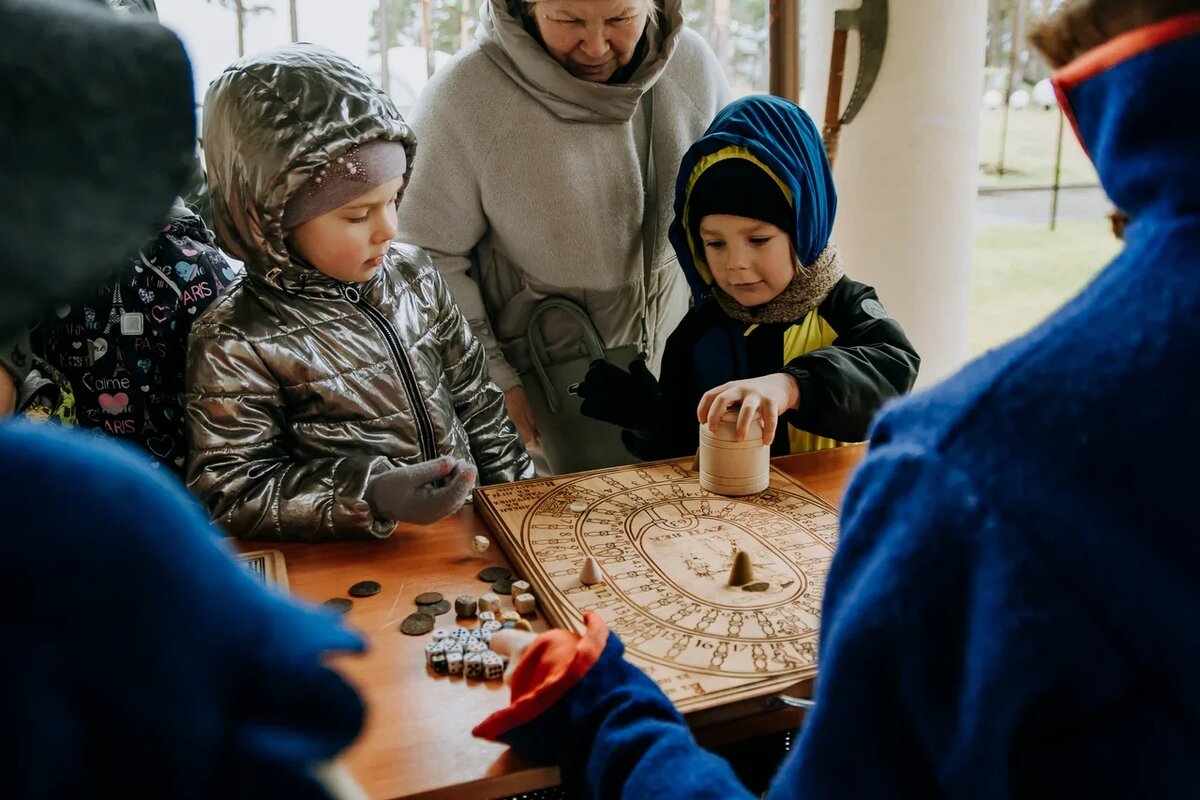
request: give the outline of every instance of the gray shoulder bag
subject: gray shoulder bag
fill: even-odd
[[[589,315],[577,303],[562,297],[550,297],[538,304],[528,321],[526,333],[533,374],[522,375],[526,392],[539,432],[544,456],[552,474],[563,474],[628,464],[637,460],[623,446],[620,427],[583,416],[580,411],[581,401],[576,392],[593,360],[604,359],[626,371],[634,360],[645,357],[649,342],[648,319],[649,290],[654,263],[658,213],[657,182],[653,141],[653,92],[653,88],[643,95],[647,140],[643,172],[645,193],[643,224],[643,294],[645,305],[641,312],[641,343],[606,349]],[[579,333],[579,337],[586,354],[565,362],[550,363],[541,325],[542,318],[551,311],[571,318]]]

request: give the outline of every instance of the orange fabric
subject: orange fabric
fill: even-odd
[[[1136,29],[1115,38],[1085,53],[1056,72],[1052,81],[1060,106],[1080,142],[1084,141],[1068,97],[1068,92],[1100,74],[1130,59],[1163,45],[1200,33],[1200,12],[1172,18],[1156,24]]]
[[[527,649],[514,669],[511,681],[512,701],[508,707],[492,714],[472,730],[473,736],[493,740],[508,731],[530,722],[555,704],[583,678],[600,657],[606,645],[609,631],[602,617],[593,611],[584,613],[585,635],[554,628],[542,634]]]
[[[1200,33],[1200,12],[1176,17],[1123,34],[1089,51],[1060,69],[1055,76],[1055,82],[1063,91],[1068,91],[1123,62],[1155,48]]]

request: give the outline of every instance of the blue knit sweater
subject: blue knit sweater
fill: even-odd
[[[869,453],[844,501],[841,544],[827,583],[817,707],[772,786],[771,798],[1200,797],[1200,551],[1195,454],[1200,451],[1200,360],[1200,109],[1193,84],[1200,71],[1200,14],[1122,38],[1060,74],[1061,88],[1110,197],[1133,218],[1124,253],[1078,296],[1030,334],[986,356],[937,388],[892,405],[874,428]],[[580,794],[604,798],[749,798],[724,761],[698,748],[678,715],[649,679],[621,659],[621,644],[612,636],[599,662],[549,712],[501,736],[528,756],[561,762],[564,780]]]
[[[94,435],[17,422],[0,424],[0,504],[4,542],[0,554],[0,791],[10,799],[100,798],[319,798],[327,795],[310,776],[311,767],[344,749],[360,729],[364,710],[353,689],[320,662],[327,650],[361,649],[361,642],[327,614],[305,609],[263,586],[235,563],[193,498],[171,477],[153,469],[141,453]]]

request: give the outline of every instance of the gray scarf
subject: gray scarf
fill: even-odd
[[[712,291],[723,311],[729,316],[742,322],[762,324],[792,322],[805,316],[822,302],[844,274],[843,264],[836,248],[828,244],[812,266],[797,265],[797,274],[781,294],[767,303],[752,308],[744,306],[714,283]]]

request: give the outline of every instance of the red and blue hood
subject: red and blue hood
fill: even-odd
[[[1190,216],[1200,213],[1200,103],[1196,86],[1200,70],[1200,13],[1177,17],[1124,34],[1074,60],[1054,76],[1061,103],[1081,141],[1097,167],[1102,185],[1113,202],[1136,222],[1141,216]]]

